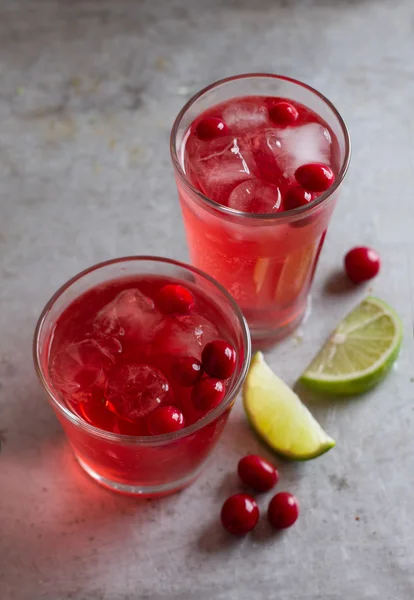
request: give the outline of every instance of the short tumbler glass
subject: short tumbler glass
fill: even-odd
[[[348,167],[350,156],[350,141],[345,123],[331,102],[318,92],[304,83],[282,76],[267,74],[247,74],[224,79],[205,88],[188,101],[176,118],[171,135],[171,152],[191,260],[195,266],[211,274],[233,295],[246,316],[254,343],[259,346],[267,346],[291,332],[301,321],[305,313],[310,288],[337,196]],[[236,97],[260,95],[291,99],[310,108],[327,123],[337,138],[340,164],[336,179],[332,187],[306,206],[284,213],[254,214],[240,211],[219,204],[203,194],[187,178],[183,165],[184,144],[190,125],[200,114],[213,105]]]
[[[213,279],[196,268],[172,260],[155,257],[140,256],[117,259],[96,265],[82,272],[63,285],[47,303],[37,323],[34,338],[34,362],[37,373],[79,463],[88,474],[99,483],[115,491],[142,496],[160,496],[177,491],[191,483],[199,474],[218,440],[246,376],[251,356],[250,336],[245,319],[232,297]],[[53,386],[48,367],[52,336],[57,320],[70,303],[92,287],[112,280],[145,274],[166,276],[184,282],[189,282],[214,303],[224,317],[230,341],[236,349],[239,359],[235,374],[220,405],[195,423],[177,432],[152,436],[128,436],[101,430],[83,420],[70,409]]]

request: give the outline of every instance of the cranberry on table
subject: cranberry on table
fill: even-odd
[[[276,468],[267,460],[257,455],[248,455],[239,460],[238,467],[238,473],[241,480],[244,484],[249,486],[259,492],[264,492],[273,488],[279,480],[279,474]]]
[[[302,187],[298,185],[294,185],[288,189],[284,198],[284,209],[288,211],[304,206],[308,205],[316,196],[311,192],[306,190]]]
[[[158,307],[163,312],[167,314],[185,314],[190,311],[194,304],[194,298],[192,294],[188,289],[180,285],[170,284],[161,288],[157,293],[155,301]]]
[[[219,379],[227,379],[232,375],[236,366],[236,352],[232,345],[223,340],[215,340],[205,345],[202,354],[202,363],[205,371],[212,377]]]
[[[227,135],[229,131],[228,127],[223,120],[217,117],[206,117],[197,124],[195,131],[197,137],[202,140],[208,140],[225,135]]]
[[[281,101],[272,105],[269,110],[269,116],[272,121],[276,124],[281,125],[288,125],[294,123],[298,118],[299,114],[296,108],[290,103],[285,101]]]
[[[357,284],[371,279],[377,275],[380,269],[380,258],[378,253],[374,250],[368,247],[355,247],[347,253],[344,260],[346,273],[348,277],[352,282]]]
[[[152,435],[159,435],[174,432],[182,429],[185,425],[184,417],[181,411],[172,405],[167,406],[162,406],[153,411],[148,418],[148,426],[149,430]]]
[[[221,521],[224,528],[230,533],[234,535],[245,535],[255,527],[259,518],[259,509],[255,500],[251,496],[244,494],[235,494],[227,499],[223,505],[221,512]]]
[[[309,191],[316,192],[322,192],[327,190],[333,184],[335,177],[333,171],[329,166],[321,163],[310,163],[300,166],[295,172],[296,181],[304,188]]]
[[[269,504],[268,511],[268,520],[271,526],[276,529],[284,529],[293,525],[299,516],[299,502],[295,496],[287,492],[280,492],[273,497]]]
[[[184,356],[173,362],[172,369],[172,376],[182,387],[189,387],[195,384],[201,377],[203,373],[203,368],[201,362],[196,358],[189,356]]]
[[[192,389],[191,397],[194,408],[201,412],[207,412],[217,407],[223,399],[225,395],[225,387],[222,381],[218,379],[206,377],[197,382]]]

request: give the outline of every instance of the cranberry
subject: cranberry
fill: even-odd
[[[248,455],[239,460],[238,467],[238,473],[241,480],[244,484],[249,486],[259,492],[264,492],[269,490],[275,486],[279,478],[279,474],[276,468],[267,460],[257,455]]]
[[[270,525],[276,529],[282,529],[287,528],[294,524],[299,515],[299,503],[296,497],[287,492],[282,492],[275,495],[269,503],[268,512],[268,518]]]
[[[380,258],[378,253],[374,250],[368,247],[355,247],[346,254],[344,261],[347,275],[352,282],[357,284],[358,283],[369,280],[377,275],[380,269]]]
[[[228,379],[232,374],[236,366],[236,352],[232,345],[223,340],[215,340],[205,345],[202,354],[202,361],[205,371],[211,376],[220,379]]]
[[[151,434],[156,435],[177,431],[183,428],[185,424],[184,416],[180,410],[173,406],[169,405],[170,406],[162,406],[153,411],[148,418],[148,427]]]
[[[113,431],[116,423],[116,417],[106,406],[105,399],[98,399],[92,398],[86,401],[78,403],[76,406],[77,411],[84,420],[98,428],[108,431]]]
[[[225,387],[222,381],[212,378],[206,377],[197,382],[192,389],[191,397],[194,408],[201,412],[207,412],[217,407],[223,399],[225,395]]]
[[[201,362],[196,358],[188,356],[184,356],[174,361],[172,368],[172,375],[179,384],[184,387],[189,387],[195,384],[201,377],[203,373],[203,368]]]
[[[119,418],[115,416],[116,419],[113,430],[115,434],[116,433],[132,436],[136,436],[147,435],[147,430],[146,423],[144,419],[137,423],[133,423],[124,419]]]
[[[335,178],[333,171],[329,166],[321,163],[310,163],[300,166],[295,172],[295,178],[300,185],[307,190],[314,192],[322,192],[327,190],[332,184]]]
[[[304,206],[308,205],[315,197],[313,193],[306,190],[302,187],[297,185],[294,185],[288,189],[286,194],[284,198],[284,209],[288,211]]]
[[[194,303],[194,298],[191,292],[186,288],[180,285],[169,284],[160,289],[156,297],[156,304],[164,313],[171,314],[175,313],[184,314],[189,312]]]
[[[269,116],[271,120],[275,123],[279,125],[288,125],[294,123],[298,118],[299,114],[296,108],[288,102],[282,101],[274,104],[269,110]]]
[[[228,128],[222,119],[215,117],[206,117],[198,123],[195,129],[195,132],[198,138],[202,140],[208,140],[228,134]]]
[[[259,509],[255,501],[251,496],[244,494],[235,494],[227,499],[223,505],[221,512],[221,521],[224,528],[230,533],[234,535],[245,535],[255,527],[259,519]]]

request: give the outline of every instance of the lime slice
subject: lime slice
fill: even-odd
[[[380,299],[369,296],[341,321],[327,342],[302,375],[300,381],[312,389],[338,395],[351,395],[364,393],[381,381],[390,369],[398,355],[403,337],[402,324],[398,316],[392,308]]]
[[[323,430],[299,398],[270,368],[266,363],[262,354],[258,351],[252,361],[243,389],[243,401],[246,414],[252,426],[259,436],[276,452],[290,459],[297,460],[306,460],[314,458],[326,452],[336,444]]]

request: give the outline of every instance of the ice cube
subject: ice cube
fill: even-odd
[[[103,386],[106,379],[105,371],[111,367],[114,361],[113,356],[95,340],[89,339],[78,342],[71,343],[53,357],[50,368],[51,377],[54,384],[61,392],[71,400],[75,402],[87,401],[90,397],[94,386]]]
[[[281,207],[281,193],[278,187],[270,183],[256,179],[252,179],[238,185],[232,192],[229,197],[228,204],[230,208],[252,213],[265,213],[278,212]]]
[[[121,337],[125,336],[130,337],[138,337],[144,340],[161,317],[152,300],[146,296],[138,289],[127,289],[116,296],[115,299],[101,309],[94,320],[94,330],[105,336]]]
[[[308,123],[294,127],[288,127],[280,129],[267,129],[264,133],[268,149],[273,154],[278,166],[289,179],[293,178],[294,172],[299,166],[309,163],[318,162],[330,165],[331,161],[331,146],[332,142],[330,132],[326,127],[319,123]]]
[[[257,175],[254,159],[247,139],[227,136],[205,142],[194,144],[187,156],[186,169],[189,176],[205,195],[218,202],[225,203],[231,192],[238,184]]]
[[[246,101],[233,102],[224,109],[222,117],[227,126],[233,130],[236,134],[242,131],[250,131],[266,125],[269,121],[267,109],[265,105],[260,105],[255,102]]]
[[[216,327],[204,317],[193,314],[174,317],[169,317],[163,320],[158,326],[155,331],[153,340],[148,350],[149,355],[168,355],[172,358],[176,358],[180,356],[191,356],[199,359],[204,346],[209,342],[218,337],[218,333]]]
[[[122,365],[115,368],[109,373],[105,393],[105,397],[108,402],[108,407],[121,418],[126,419],[132,422],[136,422],[147,415],[161,404],[169,399],[171,394],[168,381],[160,370],[147,364],[136,364],[132,363]]]

